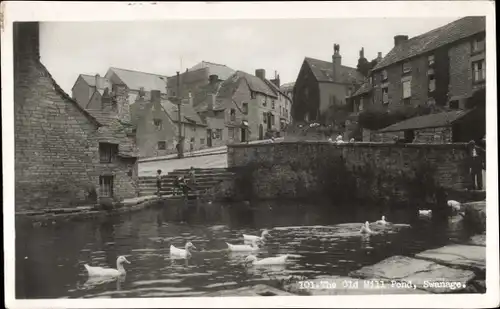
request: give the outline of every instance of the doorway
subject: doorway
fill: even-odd
[[[246,142],[247,139],[246,128],[241,128],[241,142]]]
[[[259,129],[259,139],[262,140],[263,140],[264,136],[263,130],[263,126],[264,125],[260,124]]]
[[[212,147],[212,129],[207,129],[207,147]]]

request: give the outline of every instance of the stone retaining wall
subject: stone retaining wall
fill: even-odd
[[[326,142],[310,141],[285,142],[280,143],[251,145],[240,144],[228,146],[228,167],[236,173],[235,186],[236,191],[234,194],[246,199],[257,198],[308,198],[322,196],[328,196],[337,200],[343,197],[375,200],[386,199],[417,202],[415,199],[424,199],[424,202],[433,202],[441,191],[459,191],[469,187],[466,144],[405,144],[383,143],[348,143],[338,145]]]

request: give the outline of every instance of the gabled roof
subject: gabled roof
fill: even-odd
[[[310,68],[318,82],[332,82],[349,84],[356,83],[362,83],[364,80],[364,76],[358,71],[354,68],[349,67],[341,65],[340,68],[340,78],[335,79],[333,73],[333,63],[325,61],[312,58],[306,57],[304,61]]]
[[[108,134],[106,136],[107,140],[119,144],[119,155],[126,157],[138,157],[139,153],[133,138],[133,132],[134,128],[131,123],[122,121],[118,117],[115,113],[103,110],[90,109],[86,110],[92,115],[105,127],[100,132],[106,130]]]
[[[485,31],[485,16],[470,16],[458,20],[433,30],[412,38],[400,45],[395,47],[375,66],[373,70],[378,70],[405,59],[419,55],[433,50],[456,41]]]
[[[449,126],[472,111],[473,110],[455,110],[451,111],[421,116],[411,118],[397,123],[389,126],[378,131],[379,132],[392,132],[418,129],[429,128],[444,127]]]
[[[197,113],[191,105],[187,104],[181,104],[181,111],[182,123],[194,124],[202,126],[206,126],[206,124]],[[177,105],[167,100],[162,99],[161,104],[163,108],[168,115],[171,120],[178,123],[178,109]]]
[[[365,82],[353,93],[351,97],[355,97],[364,94],[369,93],[373,88],[370,82]]]
[[[280,94],[284,96],[290,100],[290,98],[285,94],[283,90],[278,87],[272,82],[271,81],[266,79],[265,81],[268,86],[273,90],[275,94]]]
[[[193,71],[201,69],[208,68],[209,74],[210,75],[214,74],[217,75],[220,80],[225,80],[231,76],[236,71],[233,69],[228,67],[228,66],[211,62],[206,61],[202,61],[189,69],[189,71]]]
[[[295,85],[295,82],[289,82],[291,83],[286,83],[280,86],[280,89],[283,91],[288,91],[293,89]]]
[[[89,75],[85,74],[80,74],[80,75],[87,84],[94,87],[96,86],[96,76]],[[101,83],[104,87],[99,89],[103,89],[107,87],[111,89],[111,84],[109,80],[105,77],[100,76],[98,77]]]
[[[264,81],[258,77],[242,71],[237,71],[235,74],[240,78],[244,80],[248,85],[251,91],[252,91],[268,95],[268,96],[277,97],[277,95],[269,85]]]
[[[53,85],[55,91],[65,99],[75,106],[81,113],[95,125],[98,127],[102,126],[102,123],[101,123],[79,104],[64,91],[57,83],[43,63],[42,64],[39,60],[38,65],[40,65],[42,70],[50,79]]]
[[[130,89],[134,90],[138,90],[143,86],[145,91],[158,90],[162,93],[166,94],[166,87],[167,77],[162,75],[131,70],[111,67],[106,74],[106,77],[109,78],[112,73],[116,74],[125,85]]]

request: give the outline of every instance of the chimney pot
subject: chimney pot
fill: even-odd
[[[340,46],[339,44],[334,44],[334,53],[332,57],[333,69],[333,76],[334,80],[338,80],[340,76],[341,60],[341,56],[339,52]]]
[[[161,103],[161,91],[159,90],[151,90],[150,96],[151,98],[151,102],[154,103]]]
[[[265,78],[265,73],[266,73],[264,69],[258,69],[256,70],[255,71],[255,76],[259,77],[260,79],[265,80],[266,76]]]
[[[218,75],[214,74],[211,74],[209,77],[209,83],[212,84],[216,83],[218,80]]]
[[[395,36],[394,37],[394,45],[397,46],[398,46],[403,43],[407,41],[409,37],[406,35],[397,35]]]

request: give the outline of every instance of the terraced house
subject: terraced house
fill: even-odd
[[[256,70],[256,75],[252,75],[242,71],[237,71],[224,82],[214,78],[208,85],[199,88],[197,92],[193,94],[193,102],[195,110],[207,121],[207,136],[212,136],[211,145],[215,146],[235,142],[243,142],[265,138],[266,134],[280,132],[279,99],[289,101],[278,89],[272,82],[265,79],[265,70]]]
[[[401,106],[430,106],[447,113],[451,110],[466,110],[466,102],[477,91],[485,88],[486,69],[485,56],[485,17],[474,17],[462,18],[446,25],[410,39],[404,35],[394,36],[394,47],[372,70],[371,79],[373,88],[371,101],[376,105],[389,109]],[[402,126],[396,132],[401,136],[405,130],[410,139],[418,141],[420,134],[427,141],[458,141],[465,137],[460,137],[459,126],[451,127],[441,124],[447,117],[445,113],[443,117],[431,117],[440,120],[439,124],[432,121],[421,120],[429,125],[425,128],[417,128]]]
[[[14,77],[15,81],[14,98],[15,124],[15,187],[16,211],[35,209],[62,207],[74,207],[78,205],[91,204],[102,198],[110,198],[119,199],[136,196],[137,181],[136,160],[137,155],[134,141],[127,126],[119,120],[119,106],[126,98],[122,87],[118,87],[108,106],[113,110],[113,116],[109,115],[106,119],[91,114],[63,91],[55,81],[40,60],[39,45],[39,23],[35,22],[14,23]]]

